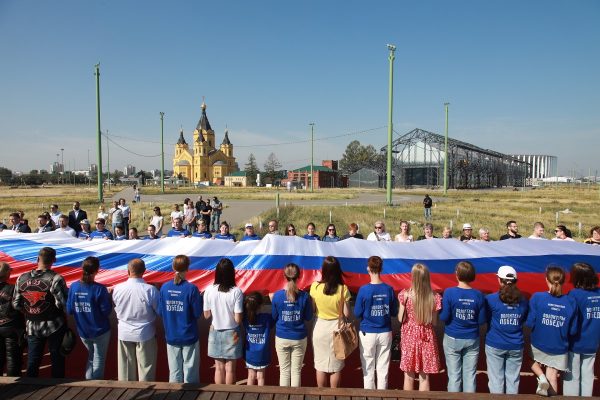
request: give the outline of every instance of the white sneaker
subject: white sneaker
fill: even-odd
[[[536,394],[542,396],[548,396],[548,389],[550,385],[545,376],[546,375],[541,375],[541,376],[537,378],[538,382],[537,385]]]

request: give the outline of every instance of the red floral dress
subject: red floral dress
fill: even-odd
[[[401,356],[400,369],[405,372],[426,373],[439,373],[441,368],[437,338],[431,323],[424,325],[416,323],[412,299],[409,295],[405,304],[405,321],[401,328]],[[438,312],[441,308],[441,296],[434,292],[434,310]],[[398,297],[400,304],[404,304],[404,298],[409,292],[404,290],[399,293]]]

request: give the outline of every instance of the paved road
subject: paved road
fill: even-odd
[[[249,221],[253,218],[275,206],[275,200],[229,200],[223,198],[221,199],[226,207],[221,218],[226,220],[233,226],[237,226]],[[368,192],[366,193],[359,193],[356,198],[350,199],[303,200],[295,202],[290,202],[280,201],[281,206],[288,204],[307,206],[319,205],[320,206],[337,206],[363,204],[384,204],[386,200],[385,193],[376,193]],[[169,193],[153,195],[144,195],[142,190],[141,201],[146,202],[175,203],[176,202],[182,203],[183,199],[187,197],[196,201],[199,193],[179,193],[175,194]],[[392,202],[396,205],[407,202],[422,201],[423,196],[419,195],[395,195]],[[114,195],[113,200],[123,197],[129,201],[133,199],[134,193],[132,187],[127,187]],[[441,199],[431,197],[436,201]]]

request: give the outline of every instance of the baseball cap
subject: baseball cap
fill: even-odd
[[[509,266],[502,266],[498,269],[497,276],[502,279],[512,280],[516,280],[517,278],[517,273],[515,269],[513,267]]]
[[[88,225],[89,227],[90,223],[88,219],[84,219],[80,221],[80,225]]]
[[[246,223],[245,226],[245,228],[253,228],[253,224],[251,223]]]
[[[468,229],[472,229],[472,227],[469,223],[465,223],[462,228],[463,230]]]

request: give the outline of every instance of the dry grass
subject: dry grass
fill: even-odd
[[[491,237],[496,239],[506,232],[505,223],[512,219],[517,220],[522,236],[530,236],[534,222],[541,221],[546,227],[546,237],[552,238],[558,212],[558,221],[571,229],[575,238],[581,240],[587,237],[592,226],[600,225],[600,194],[598,189],[590,190],[584,187],[577,189],[563,187],[518,191],[498,190],[476,191],[451,191],[445,199],[440,193],[429,191],[432,197],[441,201],[435,201],[432,211],[434,228],[434,234],[440,236],[443,226],[452,226],[454,237],[460,236],[463,223],[467,222],[474,226],[474,236],[480,227],[487,227],[490,231]],[[317,226],[318,234],[322,235],[327,224],[331,222],[335,224],[340,235],[345,233],[348,223],[355,222],[360,226],[363,234],[371,232],[374,221],[383,220],[392,236],[399,232],[399,220],[411,221],[411,232],[415,237],[421,235],[424,222],[422,202],[418,201],[391,207],[383,205],[371,205],[328,207],[287,207],[279,209],[279,220],[285,223],[292,222],[303,235],[307,222],[314,222]],[[277,217],[277,210],[271,210],[258,218],[263,221]],[[425,191],[411,191],[410,194],[423,194]],[[561,212],[567,209],[572,212],[567,213]],[[581,234],[578,228],[581,222]]]
[[[304,190],[294,190],[289,192],[283,188],[249,187],[230,187],[216,186],[196,188],[187,186],[188,187],[165,187],[165,194],[198,195],[206,195],[222,197],[227,197],[227,199],[244,200],[272,200],[278,192],[281,200],[297,201],[304,200],[351,199],[356,197],[358,190],[350,189],[319,189],[314,191],[314,193]],[[157,195],[162,193],[160,187],[142,187],[142,195]]]

